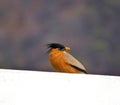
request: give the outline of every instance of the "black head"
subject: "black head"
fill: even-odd
[[[58,48],[60,50],[65,50],[65,46],[61,44],[55,43],[51,43],[46,46],[49,46],[47,47],[51,49],[54,48]]]

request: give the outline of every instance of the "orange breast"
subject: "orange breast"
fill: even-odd
[[[81,73],[79,71],[69,65],[67,61],[64,57],[66,52],[64,51],[60,51],[57,49],[52,49],[49,55],[51,64],[56,70],[57,72],[61,72],[74,73]]]

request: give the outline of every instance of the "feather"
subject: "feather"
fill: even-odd
[[[69,63],[71,65],[81,69],[82,70],[86,70],[84,66],[75,58],[70,54],[66,52],[65,57],[66,61],[67,59],[67,63]]]
[[[83,70],[80,68],[70,64],[70,66],[71,66],[79,71],[84,73],[87,74],[89,74],[84,70]]]

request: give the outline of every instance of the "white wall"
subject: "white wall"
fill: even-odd
[[[89,75],[79,74],[75,74],[55,73],[30,71],[6,70],[1,69],[0,72],[0,105],[120,105],[120,77],[110,76]]]

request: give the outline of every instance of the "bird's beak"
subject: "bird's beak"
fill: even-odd
[[[66,52],[67,51],[71,49],[69,47],[65,47]]]

